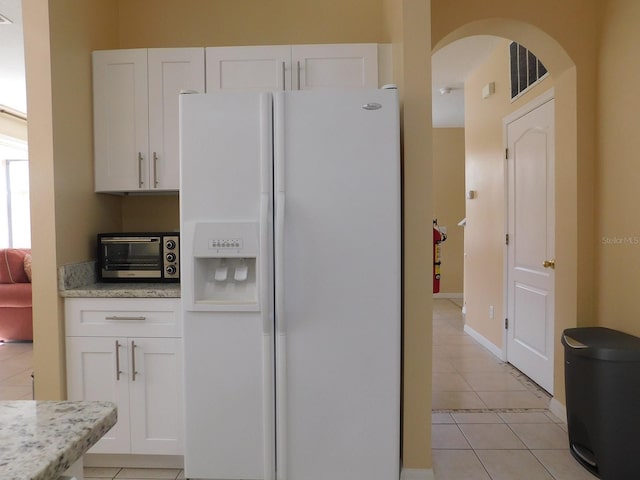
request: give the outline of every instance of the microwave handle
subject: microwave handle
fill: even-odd
[[[161,237],[118,237],[113,239],[107,238],[103,238],[99,241],[104,244],[115,244],[127,242],[137,243],[159,242]]]

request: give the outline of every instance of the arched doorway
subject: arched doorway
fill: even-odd
[[[577,300],[575,293],[577,286],[576,266],[578,245],[577,212],[576,200],[578,193],[576,186],[578,166],[577,157],[577,119],[576,110],[577,84],[575,64],[559,43],[542,31],[523,22],[505,19],[493,19],[470,23],[457,28],[434,45],[434,52],[459,39],[474,35],[491,35],[511,39],[523,44],[543,61],[553,79],[556,101],[555,122],[566,135],[557,134],[556,158],[560,159],[555,165],[556,224],[562,226],[555,235],[558,268],[555,273],[557,286],[554,335],[557,340],[562,330],[576,325]],[[479,242],[493,251],[495,255],[479,255],[478,261],[465,263],[465,297],[472,292],[475,284],[477,291],[473,305],[465,305],[470,325],[476,325],[480,335],[489,339],[499,352],[504,351],[505,338],[504,331],[506,285],[505,260],[505,199],[504,152],[502,125],[491,135],[499,140],[491,146],[486,146],[487,134],[481,132],[482,140],[475,143],[468,141],[473,132],[465,132],[466,146],[477,149],[466,153],[467,159],[476,160],[475,169],[483,160],[494,163],[495,170],[484,177],[491,179],[484,186],[484,194],[499,199],[490,208],[494,214],[488,219],[478,212],[476,220],[479,224],[474,236],[471,231],[464,244]],[[563,357],[560,342],[555,341],[555,352],[553,389],[557,399],[551,402],[560,415],[564,401]],[[515,102],[509,104],[500,119],[520,106]],[[467,202],[467,222],[473,222],[473,210]],[[473,185],[466,184],[466,190],[474,190]],[[476,94],[481,99],[479,90]]]

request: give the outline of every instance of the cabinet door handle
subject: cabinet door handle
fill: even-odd
[[[117,339],[115,342],[116,363],[116,380],[119,381],[121,373],[123,373],[120,369],[120,364],[119,349],[121,345]]]
[[[106,316],[105,319],[107,320],[118,321],[122,320],[129,321],[142,321],[146,320],[146,316]]]
[[[142,166],[144,159],[144,158],[141,152],[139,152],[138,155],[139,178],[139,188],[142,188],[143,184],[144,184],[142,176]]]
[[[300,61],[297,61],[297,82],[298,90],[302,90],[301,85],[301,68]]]
[[[131,348],[132,368],[132,381],[135,381],[136,377],[138,373],[136,370],[135,358],[136,358],[135,354],[136,344],[135,346],[135,341],[131,340]]]
[[[154,184],[154,188],[157,188],[158,184],[157,170],[157,166],[158,156],[156,152],[153,152],[153,168],[154,172],[153,174]]]
[[[286,66],[284,60],[282,63],[282,80],[283,84],[282,85],[282,89],[283,91],[286,90]]]

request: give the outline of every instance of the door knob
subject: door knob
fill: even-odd
[[[550,259],[552,260],[546,260],[543,262],[543,266],[544,268],[548,268],[555,269],[555,259]]]

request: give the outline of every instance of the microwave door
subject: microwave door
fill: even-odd
[[[104,277],[111,278],[160,278],[162,274],[162,246],[159,237],[147,238],[136,237],[138,238],[122,238],[103,242],[103,259],[102,272]]]

